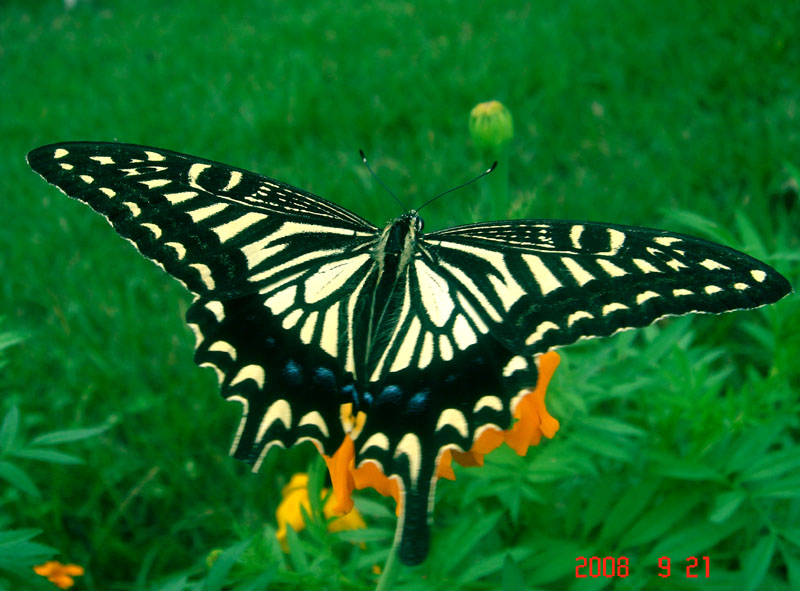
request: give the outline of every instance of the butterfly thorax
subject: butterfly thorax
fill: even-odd
[[[380,351],[386,343],[377,336],[380,334],[390,334],[386,326],[393,323],[392,304],[398,296],[398,287],[403,285],[409,264],[413,259],[422,226],[422,220],[414,209],[389,222],[381,231],[372,253],[375,263],[376,278],[369,318],[368,336],[366,352],[367,366],[373,357],[378,356]]]
[[[422,227],[423,223],[416,211],[412,210],[393,220],[384,227],[377,242],[373,255],[379,264],[387,257],[393,257],[404,258],[403,265],[407,265],[409,258],[415,247],[418,235]]]

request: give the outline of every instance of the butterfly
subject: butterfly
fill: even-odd
[[[217,372],[223,398],[243,404],[243,414],[231,454],[258,467],[270,449],[311,441],[327,456],[333,456],[347,434],[354,443],[356,466],[372,464],[399,483],[402,511],[398,519],[399,557],[407,564],[421,563],[427,554],[437,463],[444,450],[467,450],[486,426],[510,427],[516,394],[537,381],[536,356],[584,338],[607,336],[669,316],[698,312],[713,313],[757,307],[777,301],[791,291],[788,281],[771,267],[736,250],[685,235],[646,228],[566,220],[514,220],[472,224],[426,233],[419,213],[411,209],[380,228],[332,202],[279,181],[227,165],[158,148],[116,143],[71,142],[44,146],[29,152],[28,162],[45,180],[102,214],[116,231],[195,294],[186,318],[196,337],[196,362]]]

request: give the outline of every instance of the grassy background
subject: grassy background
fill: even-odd
[[[39,528],[38,540],[88,569],[76,589],[184,589],[205,578],[207,553],[256,536],[228,578],[236,588],[370,588],[372,564],[383,562],[393,521],[376,504],[365,504],[373,540],[363,549],[308,531],[288,560],[273,548],[270,528],[282,485],[314,455],[303,449],[271,454],[258,476],[225,456],[240,410],[218,400],[214,376],[192,365],[192,339],[181,319],[190,297],[85,208],[48,187],[25,166],[24,153],[38,145],[61,140],[117,140],[179,150],[268,174],[332,199],[378,224],[396,214],[396,206],[365,172],[356,151],[364,148],[382,177],[407,203],[417,204],[483,169],[466,135],[466,116],[477,101],[500,98],[516,117],[509,199],[499,206],[507,217],[561,217],[663,227],[718,239],[770,262],[798,285],[798,172],[800,148],[800,6],[796,1],[611,2],[543,0],[538,2],[379,1],[83,2],[69,12],[60,3],[5,0],[0,8],[0,312],[4,329],[27,333],[25,342],[7,350],[0,380],[2,411],[19,406],[22,440],[54,430],[110,424],[102,436],[62,446],[85,462],[68,466],[15,458],[40,493],[0,484],[0,528]],[[461,470],[458,482],[440,485],[432,556],[424,566],[403,574],[402,588],[528,589],[800,589],[800,342],[796,295],[767,310],[684,320],[567,349],[548,398],[563,430],[523,460],[501,452],[482,470]],[[426,209],[426,230],[483,219],[492,208],[473,186]],[[628,556],[630,577],[575,579],[576,556]],[[711,557],[712,579],[686,580],[684,559],[692,555]],[[660,556],[673,559],[672,577],[657,577]]]

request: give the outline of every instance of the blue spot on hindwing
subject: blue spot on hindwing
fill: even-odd
[[[373,396],[368,392],[361,394],[356,388],[354,384],[349,384],[339,389],[344,402],[349,402],[353,403],[353,412],[356,413],[360,411],[368,411],[373,402]]]
[[[414,395],[409,402],[407,411],[414,414],[419,414],[424,412],[427,407],[429,391],[426,389]]]
[[[282,373],[284,378],[289,385],[295,386],[299,386],[303,384],[303,375],[301,366],[293,360],[289,358],[284,367]]]
[[[379,396],[379,403],[382,404],[399,405],[402,395],[402,391],[400,387],[396,385],[388,385],[383,390]]]
[[[329,390],[334,390],[336,386],[336,381],[334,373],[329,369],[325,367],[318,367],[314,372],[312,379],[312,385],[320,387]]]

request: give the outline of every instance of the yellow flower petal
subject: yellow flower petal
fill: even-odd
[[[301,508],[304,507],[307,513],[311,512],[307,486],[309,477],[305,474],[299,473],[292,476],[289,483],[283,489],[283,499],[276,511],[276,519],[279,527],[276,536],[284,551],[288,551],[287,538],[287,529],[290,525],[294,531],[298,532],[305,528],[305,524]]]
[[[298,473],[293,475],[290,481],[282,490],[283,499],[275,513],[279,528],[275,535],[284,551],[288,551],[287,537],[289,526],[297,533],[305,528],[303,509],[310,514],[311,510],[308,489],[308,474]],[[323,510],[324,516],[329,519],[336,516],[340,516],[328,524],[328,530],[332,532],[352,529],[365,528],[366,524],[358,511],[353,508],[343,515],[341,509],[341,501],[331,494],[326,501]],[[334,469],[341,471],[339,464],[345,460],[347,455],[347,446],[343,445],[333,458],[324,457]],[[323,489],[321,493],[323,498],[328,495],[328,489]],[[352,472],[347,470],[348,479],[352,481]],[[352,508],[352,500],[348,494],[347,498]],[[344,448],[343,453],[337,459],[337,454]],[[352,439],[349,446],[352,447]]]
[[[338,516],[338,513],[333,510],[332,506],[337,503],[331,495],[326,503],[323,511],[326,518],[336,517],[328,525],[328,531],[333,532],[366,528],[366,524],[363,518],[357,509],[353,508],[350,512],[342,516]]]
[[[304,473],[295,473],[287,484],[282,488],[282,496],[285,497],[289,496],[293,492],[299,490],[307,490],[308,486],[308,475]]]

